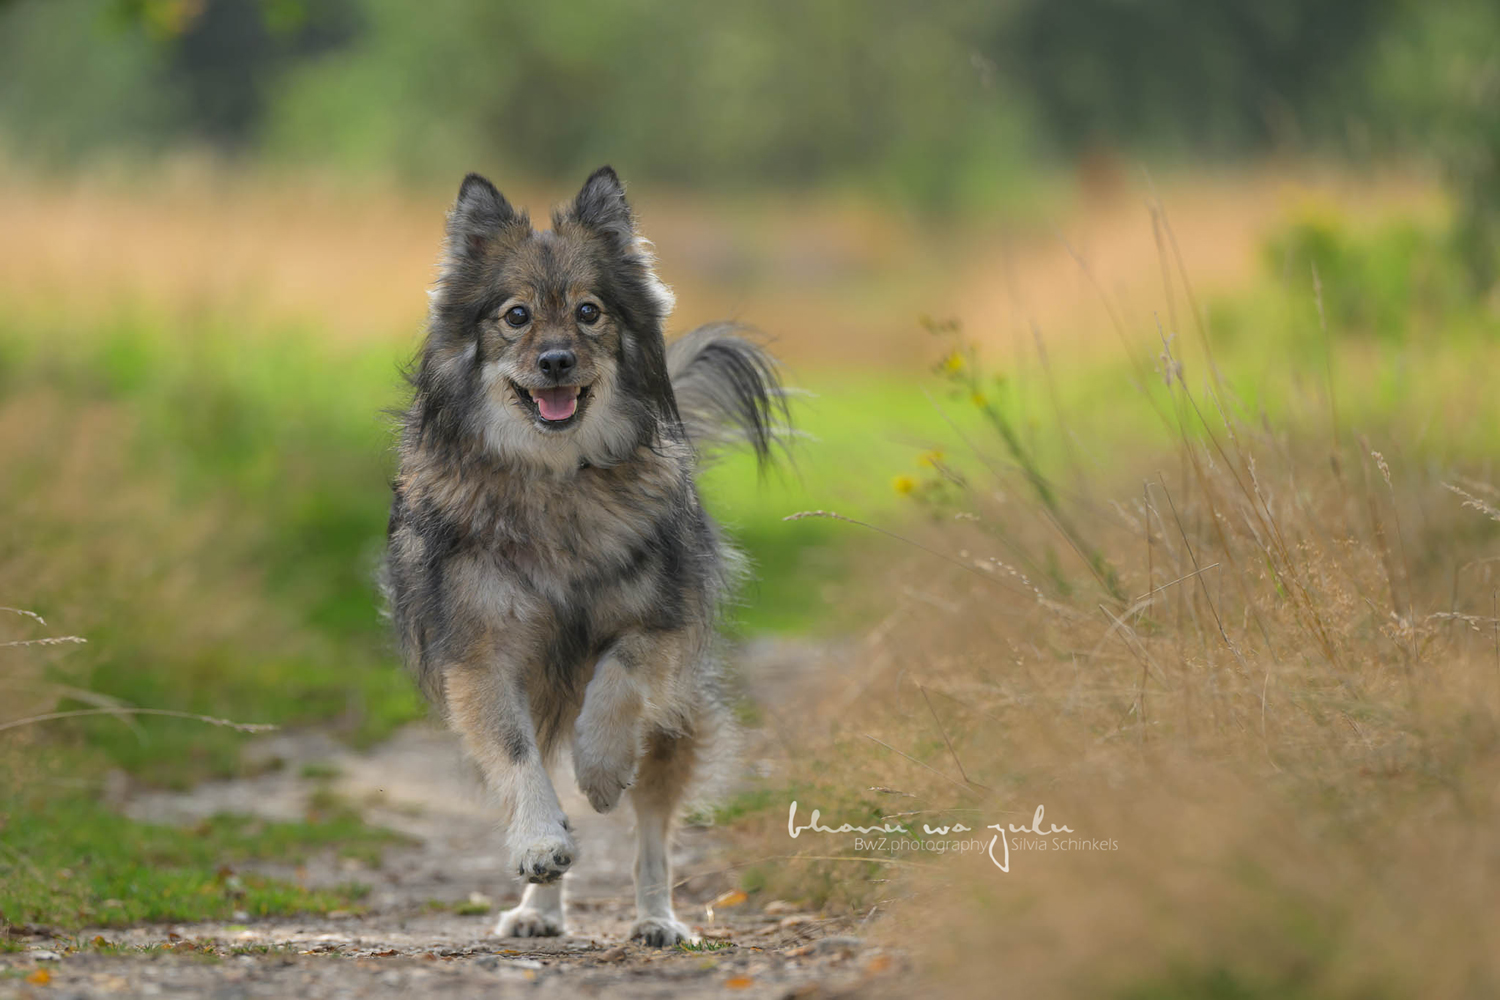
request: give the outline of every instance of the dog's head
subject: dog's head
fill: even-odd
[[[604,166],[591,175],[574,201],[553,211],[551,230],[538,231],[490,182],[474,173],[465,178],[450,216],[439,284],[433,298],[431,332],[418,382],[431,402],[451,408],[444,422],[455,432],[476,433],[494,456],[563,471],[584,464],[616,464],[649,439],[663,421],[676,422],[677,415],[666,367],[662,325],[673,304],[670,291],[656,278],[649,244],[639,236],[620,181],[612,169]]]

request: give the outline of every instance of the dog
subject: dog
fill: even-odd
[[[422,689],[457,733],[509,815],[506,840],[511,866],[528,884],[518,907],[502,913],[495,932],[509,937],[565,934],[561,880],[580,854],[548,773],[564,745],[570,747],[576,783],[594,810],[607,813],[627,794],[636,818],[636,918],[630,937],[663,948],[692,937],[672,909],[668,840],[675,813],[733,730],[721,687],[716,625],[745,564],[701,504],[694,477],[701,460],[724,445],[747,445],[764,466],[790,426],[775,363],[759,344],[729,323],[707,325],[667,344],[662,331],[673,302],[614,170],[604,166],[592,174],[572,202],[553,210],[551,230],[538,230],[487,179],[470,173],[452,206],[424,344],[409,374],[413,396],[402,416],[382,583],[403,657]]]

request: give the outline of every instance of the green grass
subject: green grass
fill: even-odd
[[[458,916],[481,916],[490,913],[493,909],[492,904],[481,899],[445,900],[431,898],[423,905],[423,913],[451,913]]]
[[[392,401],[396,380],[393,360],[335,358],[318,353],[303,336],[249,346],[208,327],[191,336],[126,317],[113,330],[0,330],[12,346],[0,371],[0,403],[52,411],[51,421],[38,421],[36,442],[10,442],[7,485],[0,487],[0,512],[25,529],[0,547],[15,569],[1,580],[9,604],[37,609],[67,631],[86,635],[90,644],[49,663],[53,678],[129,705],[177,709],[246,721],[328,726],[356,745],[375,741],[426,710],[393,659],[379,616],[372,582],[385,516],[389,463],[380,407]],[[55,727],[150,783],[182,786],[204,776],[236,774],[241,736],[229,730],[164,719],[127,726],[112,718]],[[58,452],[84,443],[95,449],[72,482],[56,460]]]
[[[369,827],[349,815],[336,816],[317,822],[277,823],[224,814],[187,828],[141,823],[120,817],[89,798],[34,789],[2,799],[4,847],[0,849],[0,911],[10,923],[40,923],[69,931],[85,926],[121,926],[143,922],[229,920],[239,911],[253,918],[300,913],[319,913],[356,907],[368,888],[353,883],[317,891],[235,869],[244,862],[261,859],[296,863],[325,848],[366,857],[404,838]]]
[[[849,574],[855,555],[886,542],[864,530],[822,519],[786,521],[788,515],[812,509],[832,510],[850,517],[888,523],[903,521],[914,509],[891,485],[896,476],[919,468],[918,457],[952,435],[945,412],[934,407],[917,388],[924,382],[940,394],[943,387],[930,377],[901,378],[888,374],[791,371],[786,380],[807,394],[793,399],[793,419],[799,433],[784,463],[762,475],[749,455],[729,455],[706,471],[701,482],[705,502],[751,559],[754,572],[735,611],[736,626],[744,633],[840,632],[850,626]],[[952,406],[960,426],[976,426],[974,414]]]

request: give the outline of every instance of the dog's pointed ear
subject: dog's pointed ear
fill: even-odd
[[[456,201],[448,217],[449,256],[454,264],[481,257],[500,230],[523,219],[492,183],[477,173],[470,173],[464,178]]]
[[[635,219],[625,197],[624,187],[614,169],[607,165],[599,168],[590,175],[572,204],[570,214],[581,224],[618,240],[622,246],[629,246],[635,235]]]
[[[611,245],[613,251],[632,269],[658,328],[672,310],[676,298],[655,273],[655,259],[650,242],[637,233],[635,216],[626,200],[623,185],[614,170],[608,166],[603,166],[592,173],[574,200],[564,208],[560,205],[553,213],[554,227],[576,224],[604,237]]]

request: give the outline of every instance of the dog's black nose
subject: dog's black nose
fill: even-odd
[[[576,363],[576,357],[572,351],[564,350],[550,350],[541,353],[538,359],[538,365],[543,374],[555,379],[561,379],[572,371]]]

